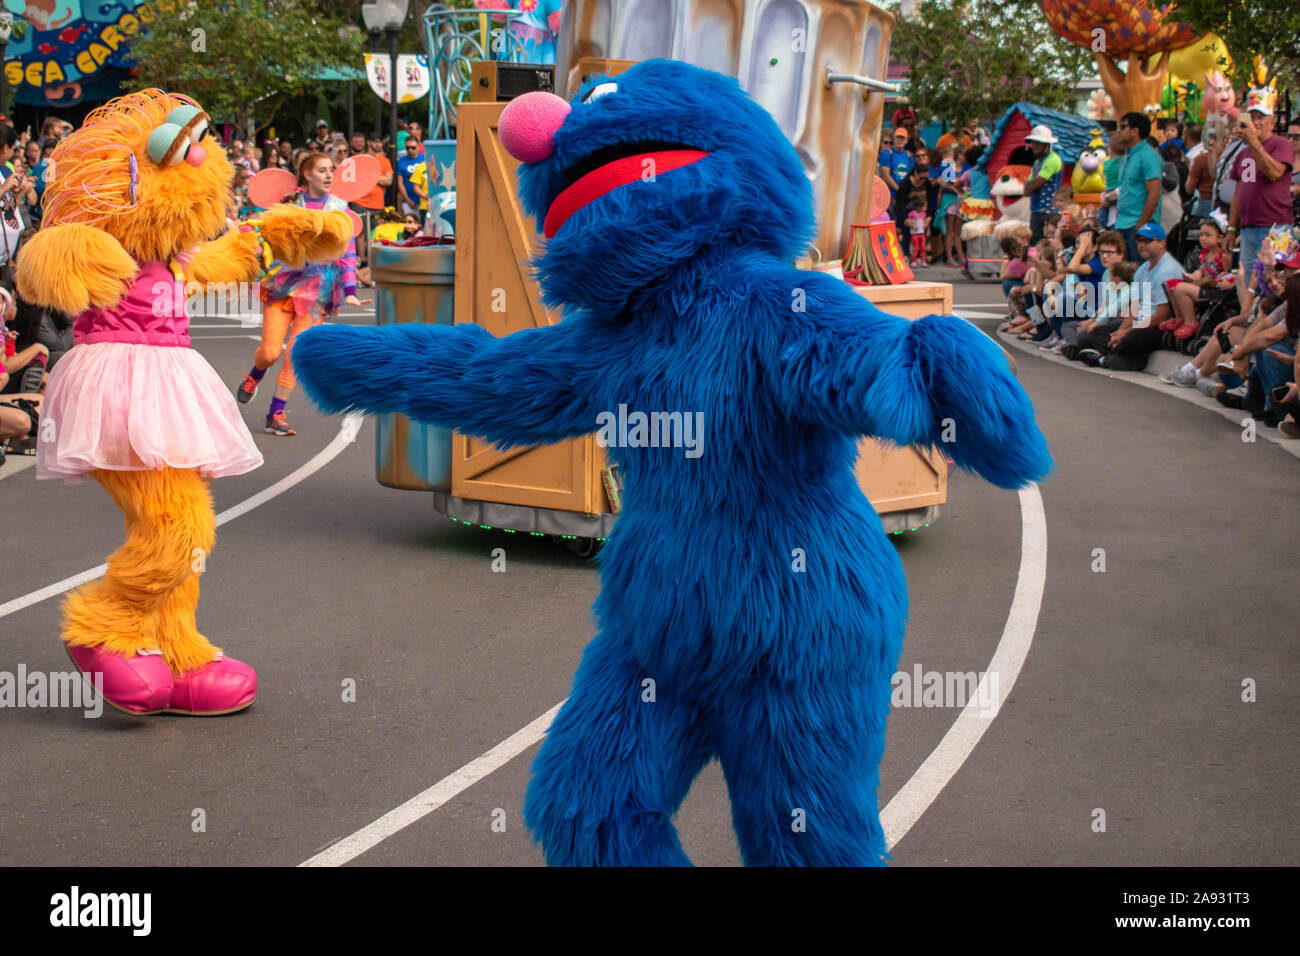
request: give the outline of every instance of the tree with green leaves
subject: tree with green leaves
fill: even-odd
[[[1233,61],[1232,82],[1239,90],[1250,83],[1254,56],[1261,56],[1270,77],[1276,77],[1278,90],[1293,89],[1300,85],[1300,5],[1294,0],[1178,0],[1176,8],[1178,17],[1203,32],[1214,32],[1222,39]]]
[[[272,121],[279,106],[319,84],[315,77],[325,70],[358,69],[362,62],[364,31],[324,12],[320,0],[191,0],[159,15],[131,45],[137,74],[123,86],[130,90],[152,87],[182,91],[199,101],[214,119],[233,119],[241,128],[254,116],[263,125]]]
[[[897,19],[891,46],[893,60],[910,68],[905,93],[921,117],[933,115],[951,120],[996,118],[1017,101],[1029,101],[1048,108],[1068,108],[1080,80],[1094,71],[1090,54],[1049,30],[1035,0],[919,0],[905,17],[898,2],[890,8]]]

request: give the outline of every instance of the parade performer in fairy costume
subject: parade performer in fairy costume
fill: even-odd
[[[270,209],[258,224],[220,235],[234,174],[220,144],[208,136],[209,118],[192,99],[147,89],[118,98],[90,113],[83,126],[60,143],[51,160],[43,227],[22,250],[17,263],[17,285],[26,301],[74,315],[74,346],[50,373],[40,424],[35,477],[77,483],[90,476],[100,483],[126,516],[126,541],[109,559],[106,575],[70,593],[63,607],[63,637],[72,660],[85,675],[102,674],[104,698],[127,713],[225,714],[244,709],[256,698],[258,677],[250,665],[222,655],[196,628],[199,576],[216,537],[208,479],[248,472],[263,463],[233,399],[214,370],[189,344],[185,283],[247,283],[258,279],[273,254],[286,262],[338,257],[351,230],[346,216],[288,207]]]
[[[241,404],[251,401],[265,372],[283,355],[283,360],[265,425],[266,433],[284,436],[297,434],[287,422],[286,405],[295,383],[292,361],[292,346],[300,332],[337,312],[341,304],[360,305],[356,292],[357,255],[354,240],[349,240],[345,254],[336,261],[306,265],[300,269],[286,268],[278,262],[263,285],[263,318],[261,342],[255,353],[253,367],[235,391]],[[325,153],[313,152],[303,158],[298,171],[298,193],[285,201],[296,201],[308,209],[347,212],[347,201],[330,193],[335,171],[333,163]]]

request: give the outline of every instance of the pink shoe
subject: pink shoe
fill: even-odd
[[[226,658],[219,653],[215,660],[175,678],[173,692],[164,712],[194,716],[217,716],[233,713],[246,708],[254,702],[257,692],[257,675],[252,667],[236,659]]]
[[[160,651],[155,650],[138,652],[129,657],[119,654],[106,652],[98,647],[64,645],[67,652],[81,673],[93,681],[93,674],[102,675],[102,693],[105,701],[118,710],[134,715],[146,715],[160,713],[166,708],[173,692],[174,678]]]

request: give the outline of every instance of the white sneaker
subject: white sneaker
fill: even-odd
[[[1181,387],[1191,387],[1195,386],[1198,378],[1198,372],[1193,369],[1191,370],[1181,367],[1165,375],[1160,376],[1159,380],[1163,383]]]
[[[1051,334],[1039,347],[1040,350],[1049,351],[1056,349],[1059,345],[1063,344],[1063,340],[1055,334]]]
[[[1052,353],[1058,355],[1062,355],[1063,351],[1067,344],[1064,340],[1060,340],[1051,350]]]

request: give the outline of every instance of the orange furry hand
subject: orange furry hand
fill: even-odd
[[[82,224],[62,224],[42,227],[20,251],[16,264],[16,277],[19,293],[29,302],[75,316],[93,307],[110,307],[116,305],[138,272],[138,265],[115,238],[102,230]]]
[[[352,236],[352,220],[345,212],[313,210],[287,205],[278,205],[268,210],[261,218],[260,232],[276,259],[293,269],[298,269],[308,262],[326,262],[339,258],[346,252],[348,243]]]
[[[262,264],[259,242],[256,233],[233,229],[218,238],[203,245],[190,263],[185,276],[189,280],[204,283],[249,282],[258,278]]]

